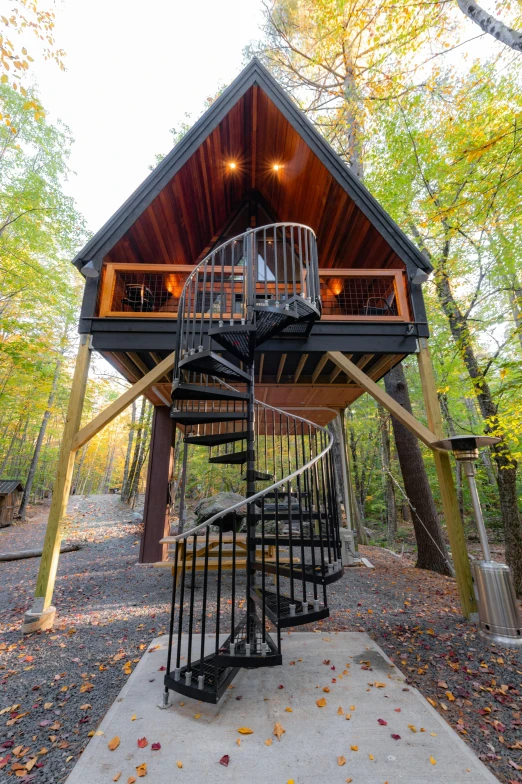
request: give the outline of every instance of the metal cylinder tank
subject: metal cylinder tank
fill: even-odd
[[[490,561],[474,561],[473,568],[475,587],[479,612],[479,627],[489,638],[506,645],[522,646],[522,624],[510,569],[507,565]]]

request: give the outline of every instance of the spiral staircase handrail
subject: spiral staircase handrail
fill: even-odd
[[[324,432],[328,437],[329,442],[326,447],[307,463],[295,471],[246,499],[231,506],[217,513],[207,520],[192,528],[173,537],[172,542],[180,541],[193,535],[213,524],[218,520],[226,515],[251,503],[273,491],[283,484],[291,481],[306,471],[319,461],[323,456],[329,452],[333,445],[334,439],[328,428],[320,425],[298,415],[291,415],[291,419],[297,419],[306,424],[310,425],[320,431]],[[261,401],[255,400],[256,404],[290,418],[289,414],[282,409],[270,405]],[[216,379],[225,387],[233,390],[234,388],[222,380]]]

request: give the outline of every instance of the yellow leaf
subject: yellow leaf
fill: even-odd
[[[286,731],[279,722],[276,722],[275,726],[274,727],[273,733],[278,739],[280,741],[282,736]]]
[[[355,709],[355,706],[351,705],[353,706],[350,706],[350,711],[355,711],[356,707]]]
[[[287,712],[293,712],[293,709],[290,707],[286,707],[285,710]]]
[[[328,693],[330,692],[330,688],[328,686],[324,686],[326,687],[323,687],[323,692]]]
[[[321,698],[316,701],[316,705],[321,708],[326,706],[327,704],[327,702],[325,698],[323,698],[325,697]]]
[[[120,744],[120,738],[116,735],[108,744],[108,748],[112,751],[116,749]]]
[[[386,685],[385,683],[380,683],[377,681],[375,681],[375,685],[376,685],[378,689],[383,689],[387,686]]]
[[[147,772],[147,765],[148,764],[144,763],[136,767],[136,769],[138,777],[142,777],[146,776]]]
[[[369,758],[370,760],[374,760],[374,756],[373,754],[369,754]]]
[[[436,761],[433,756],[430,756],[429,760],[430,764],[435,765],[437,764]]]
[[[357,750],[358,752],[358,746],[356,745],[351,745],[351,750],[356,752]]]
[[[182,768],[183,766],[182,762],[181,761],[177,761],[177,763],[176,763],[178,768]]]
[[[446,691],[445,693],[448,700],[450,701],[454,701],[455,699],[454,695],[450,691]]]
[[[434,707],[438,706],[437,705],[436,701],[430,698],[427,698],[427,701]]]
[[[413,733],[416,733],[417,731],[417,730],[415,726],[411,724],[408,725],[408,726]]]
[[[134,784],[136,782],[136,778],[134,776],[130,776],[127,781],[127,784]]]
[[[253,734],[253,730],[247,727],[242,727],[238,729],[238,731],[239,733],[245,735]]]
[[[80,710],[87,710],[92,708],[91,704],[87,703],[84,704],[80,706]]]
[[[136,714],[135,714],[131,717],[131,721],[135,721],[136,719]]]
[[[341,706],[340,705],[337,711],[337,714],[340,715],[344,715],[344,712]]]
[[[351,714],[347,713],[345,716],[346,721],[347,720],[350,720],[351,718]]]
[[[118,781],[121,776],[121,770],[120,772],[116,773],[114,777],[113,776],[113,781],[116,782]]]
[[[338,756],[337,758],[337,762],[338,766],[342,766],[346,764],[346,758],[343,756]]]
[[[241,744],[241,739],[239,738],[237,740],[236,738],[236,743],[239,747]]]
[[[195,720],[196,719],[199,719],[201,715],[202,714],[198,713],[194,715]]]
[[[271,738],[270,738],[265,741],[265,745],[270,746],[272,745],[272,741],[273,742]]]

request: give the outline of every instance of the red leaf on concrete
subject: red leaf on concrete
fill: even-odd
[[[158,741],[157,743],[152,743],[151,746],[151,750],[159,750],[161,749],[161,745]]]
[[[397,734],[393,734],[392,732],[391,736],[394,740],[398,740],[401,739],[401,736]]]
[[[148,744],[146,737],[142,737],[144,738],[138,739],[137,744],[139,748],[145,748]]]
[[[378,720],[377,718],[378,723],[383,726],[387,726],[387,721],[386,721],[383,719],[379,718]]]
[[[230,760],[229,755],[224,755],[219,761],[220,764],[226,767],[228,767],[229,762]]]

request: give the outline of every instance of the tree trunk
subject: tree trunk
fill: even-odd
[[[134,400],[132,404],[131,423],[128,435],[128,441],[121,488],[121,495],[120,493],[121,500],[125,500],[124,498],[127,488],[129,469],[133,443],[136,419],[136,403]]]
[[[22,521],[25,521],[26,517],[27,508],[38,464],[41,449],[50,417],[56,393],[63,357],[63,352],[61,352],[58,357],[55,368],[46,408],[43,417],[31,461],[27,477],[21,505],[19,515]]]
[[[476,0],[457,0],[457,3],[462,13],[482,29],[485,33],[491,35],[500,42],[518,52],[522,52],[522,34],[514,29],[506,25],[479,6]]]
[[[395,493],[395,488],[391,472],[391,447],[388,426],[389,418],[385,410],[382,405],[378,403],[377,405],[380,423],[381,453],[382,466],[384,477],[384,487],[385,519],[387,538],[388,542],[392,543],[395,539],[397,532],[397,509]]]
[[[334,469],[335,491],[338,509],[339,520],[342,520],[342,510],[341,503],[344,503],[345,494],[344,491],[342,462],[340,451],[342,447],[340,437],[337,418],[328,424],[328,429],[333,437],[333,461]]]
[[[499,426],[498,410],[485,376],[478,363],[467,321],[453,296],[448,275],[443,264],[434,275],[438,297],[449,322],[451,333],[459,349],[473,384],[476,398],[485,423],[485,432],[498,436],[502,436]],[[512,570],[515,588],[518,595],[522,594],[522,524],[518,507],[516,488],[517,462],[507,446],[502,442],[490,448],[497,466],[497,482],[505,535],[506,559]]]
[[[125,486],[122,489],[122,500],[129,504],[130,500],[131,494],[131,489],[133,485],[138,463],[142,436],[147,399],[142,396],[142,404],[137,424],[135,426],[135,434],[132,457],[130,462],[130,466]]]
[[[417,545],[417,560],[416,567],[430,570],[446,575],[451,575],[449,566],[446,547],[442,534],[437,512],[417,438],[393,417],[392,419],[394,435],[405,491],[413,507],[412,517]],[[386,392],[408,411],[412,412],[407,383],[402,366],[399,364],[384,376]]]

